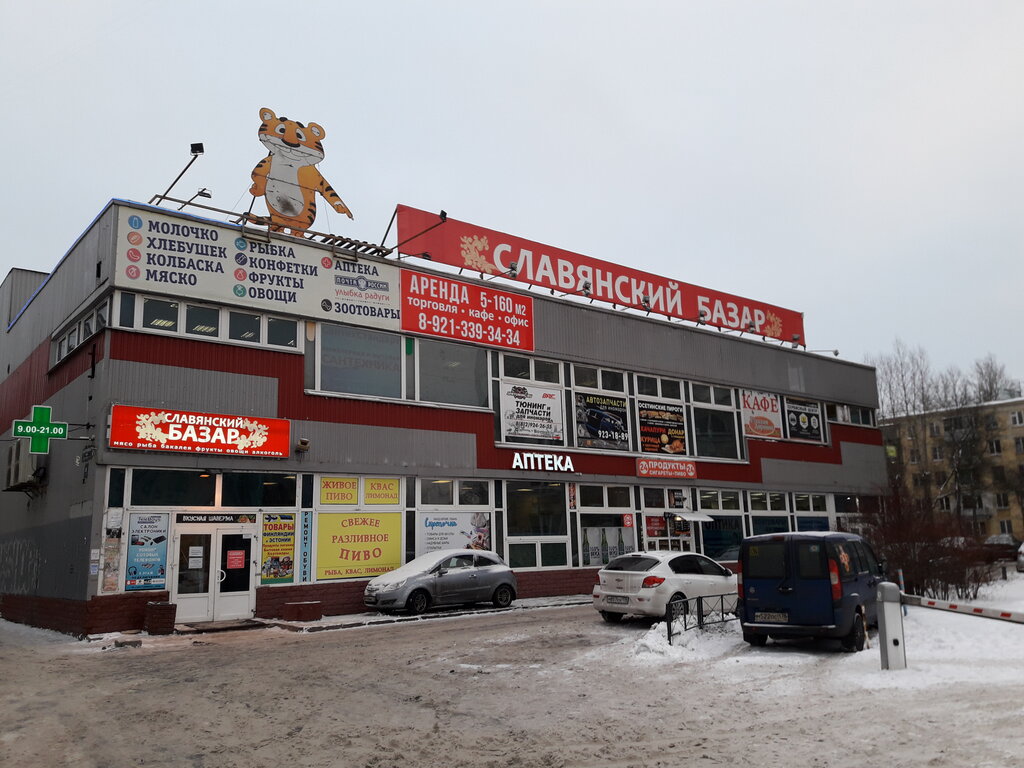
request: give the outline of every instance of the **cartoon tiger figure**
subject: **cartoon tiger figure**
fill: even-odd
[[[279,117],[270,108],[261,108],[260,115],[263,122],[258,132],[259,139],[270,153],[255,168],[251,175],[253,182],[250,192],[254,197],[265,196],[269,214],[271,231],[282,232],[287,228],[293,236],[303,237],[316,219],[316,195],[318,191],[338,212],[353,218],[351,211],[315,167],[325,156],[321,141],[326,135],[324,130],[318,123],[310,123],[308,127],[285,117]]]

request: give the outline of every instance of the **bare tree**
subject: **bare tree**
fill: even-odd
[[[1006,374],[1005,366],[997,361],[994,354],[990,353],[985,357],[974,362],[974,374],[973,378],[976,389],[976,396],[979,402],[987,402],[1000,399],[1003,394],[1013,390],[1013,383]]]

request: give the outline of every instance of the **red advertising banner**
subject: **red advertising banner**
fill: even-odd
[[[500,275],[509,279],[683,320],[699,321],[711,326],[740,331],[805,345],[803,314],[796,311],[670,279],[513,236],[399,204],[397,210],[399,243],[402,253],[414,256],[428,256],[430,260],[489,275]]]
[[[644,477],[693,479],[697,477],[696,465],[694,461],[674,459],[648,458],[638,458],[636,462],[636,476]]]
[[[290,452],[290,421],[283,419],[202,413],[155,408],[114,405],[111,414],[109,447],[117,448],[272,457],[287,457]]]
[[[534,349],[532,298],[439,276],[401,270],[401,324],[402,330],[463,341],[529,351]]]
[[[240,569],[245,567],[246,554],[245,550],[226,550],[226,569]]]

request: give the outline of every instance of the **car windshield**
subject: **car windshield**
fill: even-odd
[[[641,572],[649,570],[661,562],[654,558],[638,556],[627,556],[614,558],[606,567],[606,570],[625,571]]]

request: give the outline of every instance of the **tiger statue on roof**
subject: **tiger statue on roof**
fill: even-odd
[[[315,167],[325,156],[321,141],[326,135],[325,130],[317,123],[304,124],[284,117],[277,117],[274,111],[268,108],[260,108],[262,123],[257,135],[269,154],[256,166],[251,175],[253,182],[250,192],[254,197],[264,196],[269,213],[271,231],[282,232],[287,228],[293,236],[303,237],[316,219],[316,193],[320,193],[336,211],[353,218],[352,212]]]

